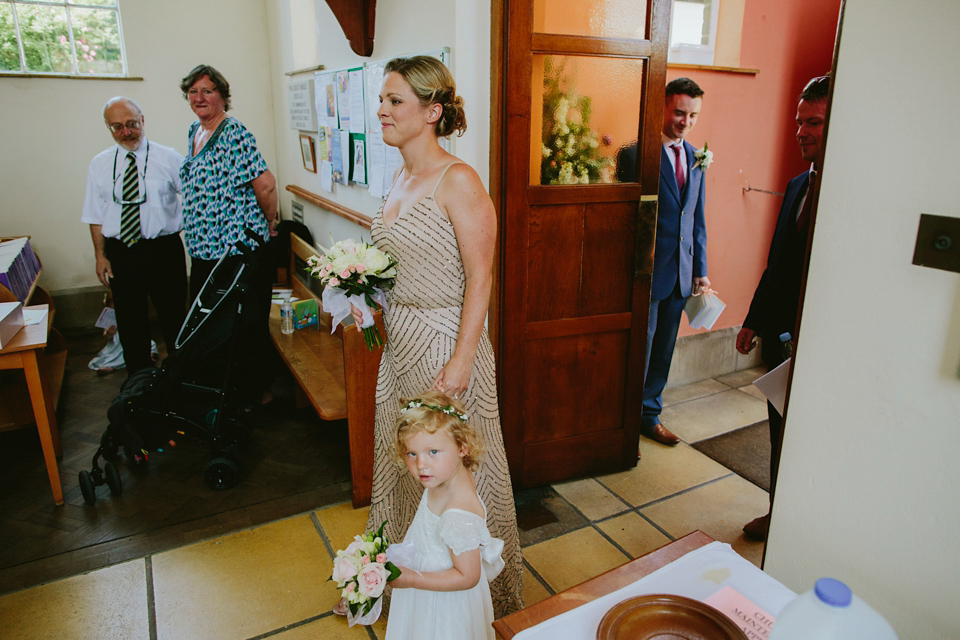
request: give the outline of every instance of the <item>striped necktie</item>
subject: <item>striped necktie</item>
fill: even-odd
[[[122,204],[119,239],[129,247],[141,239],[140,210],[140,204]],[[125,171],[123,183],[122,200],[126,202],[138,200],[140,195],[139,178],[134,152],[127,152],[128,165]]]

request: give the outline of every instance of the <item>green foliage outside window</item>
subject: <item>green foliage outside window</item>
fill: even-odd
[[[125,67],[120,35],[119,14],[115,0],[101,0],[45,2],[40,0],[25,2],[0,0],[0,72],[93,75],[124,75]]]

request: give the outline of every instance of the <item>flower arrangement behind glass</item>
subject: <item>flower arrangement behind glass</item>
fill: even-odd
[[[571,83],[564,75],[565,61],[555,66],[551,56],[546,56],[544,63],[544,83],[542,141],[541,184],[588,184],[605,181],[600,170],[612,164],[612,160],[601,153],[600,146],[610,146],[611,140],[609,136],[599,138],[589,125],[591,114],[591,97],[579,96],[566,87]]]
[[[323,309],[332,315],[331,334],[343,319],[351,314],[351,303],[361,310],[362,317],[361,327],[368,349],[382,346],[383,342],[372,315],[372,308],[377,305],[386,310],[387,304],[384,292],[392,288],[396,274],[397,260],[369,244],[349,239],[334,243],[329,249],[321,249],[324,255],[307,258],[307,269],[310,275],[320,280],[324,287],[321,297]]]
[[[391,546],[384,532],[385,520],[376,532],[369,532],[356,536],[347,548],[336,552],[332,574],[328,580],[334,581],[341,590],[341,602],[346,602],[349,627],[355,624],[371,625],[379,618],[382,607],[382,595],[387,582],[397,578],[401,572],[394,563],[387,558],[387,549]]]

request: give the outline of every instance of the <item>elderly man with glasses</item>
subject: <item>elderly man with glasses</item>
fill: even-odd
[[[116,144],[96,155],[89,166],[82,221],[89,224],[96,258],[97,278],[112,290],[118,333],[129,375],[152,364],[148,297],[156,310],[168,354],[173,351],[175,340],[186,314],[187,284],[184,249],[180,234],[182,224],[179,169],[184,159],[176,150],[148,141],[144,132],[144,117],[139,107],[130,99],[115,97],[106,102],[103,109],[104,121]]]

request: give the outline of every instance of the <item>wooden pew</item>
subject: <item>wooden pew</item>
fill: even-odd
[[[292,334],[281,334],[279,305],[271,305],[270,332],[273,343],[299,385],[298,396],[310,402],[322,420],[347,420],[352,484],[352,501],[354,508],[370,505],[374,456],[374,422],[376,383],[382,348],[368,350],[361,331],[354,325],[341,325],[331,334],[331,317],[320,309],[319,316],[320,326],[297,330]],[[311,280],[304,270],[306,259],[319,252],[295,235],[291,234],[291,252],[288,279],[294,296],[302,300],[313,296],[320,303],[319,283]],[[385,335],[381,313],[374,314],[381,336]]]

